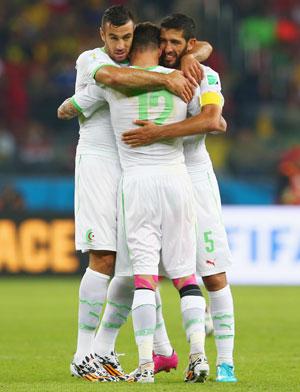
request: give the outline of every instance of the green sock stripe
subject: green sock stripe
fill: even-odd
[[[202,320],[199,318],[194,318],[196,319],[192,319],[186,322],[184,325],[185,330],[186,330],[193,325],[198,324],[203,324]]]
[[[234,335],[215,335],[215,339],[220,340],[229,339],[234,337]]]
[[[104,327],[108,329],[118,329],[123,325],[120,323],[115,323],[102,321],[103,328]]]
[[[163,322],[159,322],[161,323],[156,324],[156,328],[155,329],[157,330],[162,327],[164,323]]]
[[[135,334],[136,337],[141,336],[145,336],[152,335],[154,334],[154,330],[156,329],[153,328],[149,328],[151,329],[144,329],[136,331]]]
[[[92,307],[99,306],[103,306],[103,303],[102,303],[98,301],[91,301],[83,299],[79,299],[80,303],[82,304],[86,304]]]
[[[121,319],[125,321],[127,320],[127,317],[123,315],[120,313],[116,313],[116,317],[117,316]]]
[[[218,327],[223,327],[227,328],[232,329],[233,322],[232,324],[222,323],[218,325],[220,326]]]
[[[96,326],[92,326],[87,324],[81,323],[79,323],[79,329],[84,330],[90,331],[94,331],[96,330]]]
[[[153,304],[145,303],[147,304],[142,304],[137,306],[133,311],[139,308],[146,306],[154,306],[152,307],[156,308],[156,306],[157,305]]]
[[[212,319],[215,320],[220,320],[229,319],[233,318],[233,314],[222,314],[224,315],[217,316],[213,316]]]
[[[162,306],[161,304],[160,304],[156,306],[156,310],[160,309]]]
[[[94,317],[98,320],[99,320],[99,313],[94,312],[90,311],[89,314],[90,315]]]
[[[131,310],[131,307],[127,306],[128,305],[119,304],[109,301],[107,301],[107,303],[119,309],[125,309],[129,311]]]

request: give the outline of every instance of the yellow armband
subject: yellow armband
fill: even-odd
[[[210,104],[215,104],[221,106],[223,106],[224,100],[222,95],[216,92],[205,92],[207,93],[203,93],[200,97],[200,105],[203,106]]]

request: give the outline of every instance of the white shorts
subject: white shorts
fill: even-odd
[[[196,203],[197,221],[197,273],[201,276],[208,276],[227,271],[225,270],[232,265],[232,256],[229,247],[226,233],[222,218],[221,207],[221,202],[218,184],[211,162],[199,166],[186,166],[191,177],[193,186]]]
[[[191,182],[184,165],[172,167],[161,167],[154,170],[142,168],[124,174],[120,186],[120,205],[118,225],[118,247],[115,276],[128,276],[135,274],[157,275],[162,274],[172,279],[189,275],[195,273],[196,265],[196,244],[195,215],[194,201]],[[125,241],[122,233],[125,232]]]
[[[117,190],[121,174],[121,170],[118,160],[95,155],[76,154],[75,179],[75,239],[76,249],[85,252],[89,250],[103,250],[116,251],[117,233]]]

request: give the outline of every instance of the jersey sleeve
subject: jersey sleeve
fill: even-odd
[[[117,63],[112,60],[103,50],[99,49],[98,52],[94,51],[88,56],[87,61],[87,70],[89,75],[93,80],[97,71],[101,68],[105,66],[111,66],[120,67]]]
[[[221,84],[219,76],[217,72],[213,70],[209,67],[204,67],[204,77],[200,84],[200,103],[201,107],[210,104],[215,104],[220,106],[224,106],[224,100],[223,96],[221,92]]]
[[[194,116],[200,113],[201,112],[200,97],[200,87],[198,87],[195,91],[194,95],[192,99],[188,104],[187,109],[188,116]]]
[[[103,88],[96,84],[87,84],[84,88],[79,90],[72,96],[71,101],[74,106],[84,117],[88,118],[106,102],[105,95]]]

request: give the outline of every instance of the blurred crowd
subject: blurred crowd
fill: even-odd
[[[217,172],[220,176],[241,179],[246,181],[277,184],[278,191],[273,202],[300,204],[300,14],[300,4],[298,0],[184,0],[115,0],[1,0],[0,15],[0,173],[27,173],[71,174],[73,170],[73,159],[78,136],[77,122],[59,122],[56,118],[56,107],[68,96],[73,94],[75,78],[74,62],[82,51],[99,46],[99,37],[97,31],[103,10],[111,5],[123,3],[131,7],[138,19],[159,22],[162,17],[171,12],[182,12],[194,17],[198,26],[199,39],[207,40],[213,45],[214,51],[207,63],[220,73],[225,99],[224,113],[229,125],[229,135],[208,138],[208,145]]]

